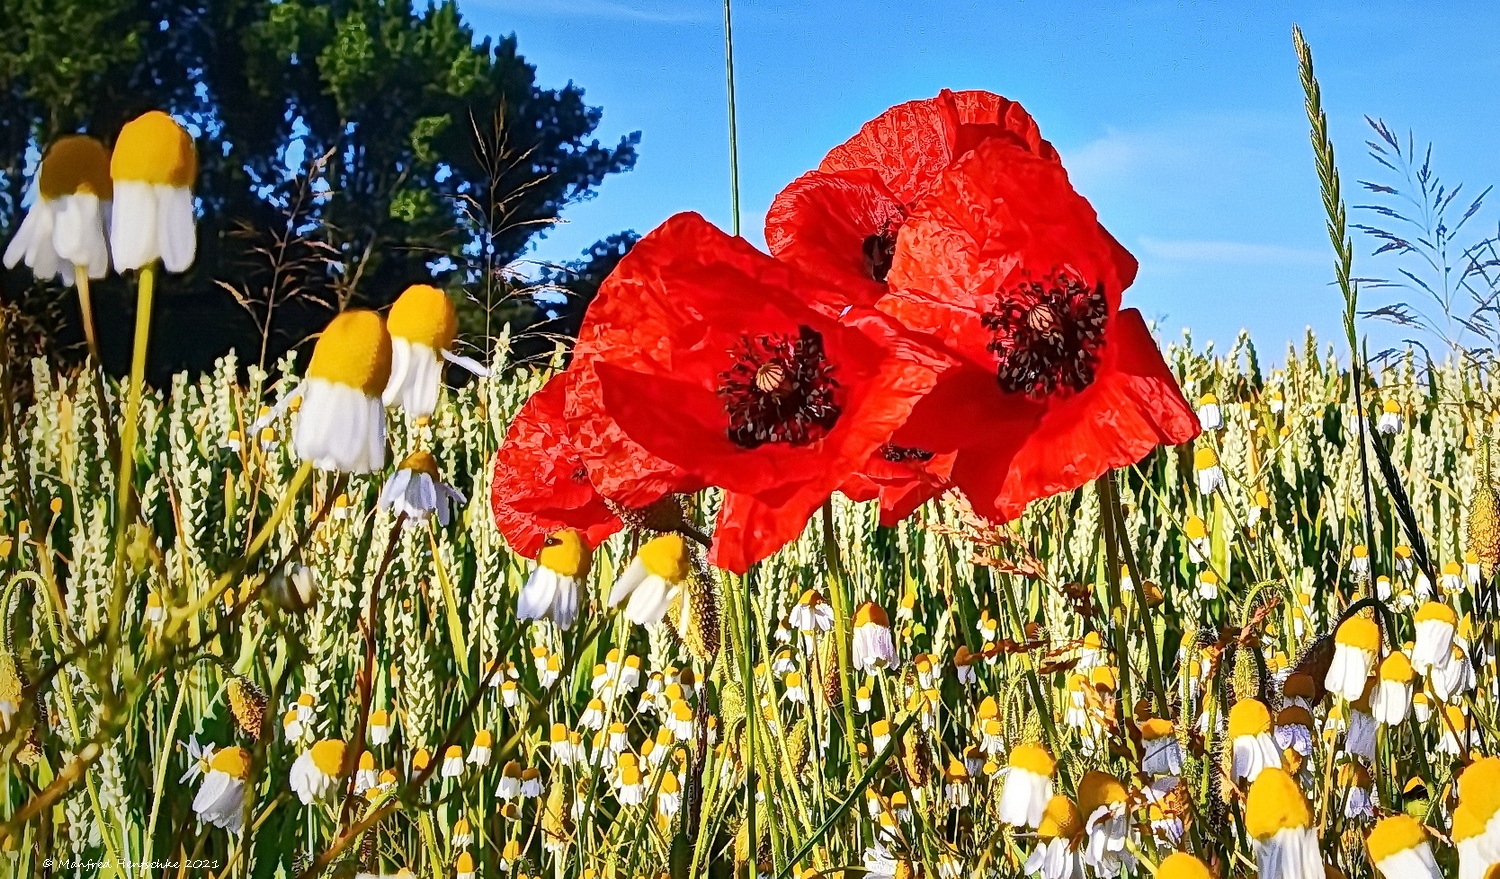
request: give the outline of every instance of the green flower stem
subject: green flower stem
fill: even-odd
[[[151,321],[157,265],[153,262],[139,269],[138,294],[131,370],[128,385],[116,483],[116,514],[114,539],[115,561],[115,588],[111,598],[111,621],[118,621],[123,618],[127,597],[127,537],[134,506],[134,468]],[[121,638],[120,625],[110,626],[109,639],[112,653]]]
[[[830,499],[823,504],[822,519],[824,535],[824,551],[827,564],[827,575],[834,613],[834,633],[836,641],[836,654],[844,719],[844,731],[850,764],[857,772],[862,770],[855,735],[851,671],[850,616],[851,611],[846,579],[838,554]]]

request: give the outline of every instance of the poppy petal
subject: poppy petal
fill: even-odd
[[[593,486],[566,433],[563,410],[569,379],[565,372],[554,376],[527,400],[511,423],[495,458],[491,494],[492,511],[500,531],[514,551],[534,559],[548,536],[566,527],[581,530],[594,546],[621,528],[623,524]]]
[[[986,91],[942,91],[937,97],[895,105],[866,124],[851,139],[829,151],[818,168],[823,171],[871,169],[881,176],[890,192],[905,206],[918,201],[939,174],[957,159],[986,140],[993,139],[1021,147],[1049,161],[1059,161],[1055,149],[1041,137],[1035,121],[1018,103]]]
[[[846,305],[871,305],[885,293],[884,277],[890,263],[885,248],[893,248],[904,212],[874,171],[866,169],[837,172],[809,171],[777,194],[767,214],[765,237],[771,253],[837,288],[843,295],[833,304],[835,316]]]

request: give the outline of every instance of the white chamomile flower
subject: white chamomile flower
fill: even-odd
[[[583,535],[575,529],[565,529],[548,537],[537,558],[537,565],[519,594],[517,612],[518,620],[535,620],[550,618],[562,630],[569,630],[578,616],[579,591],[591,568],[592,550]]]
[[[193,187],[199,166],[191,135],[171,117],[161,111],[150,111],[128,122],[120,132],[111,155],[110,174],[113,180],[113,203],[110,227],[110,251],[116,271],[138,270],[160,259],[168,272],[180,273],[189,269],[197,252]]]
[[[82,135],[68,135],[55,140],[43,157],[29,195],[31,205],[3,256],[4,267],[13,268],[23,261],[40,280],[56,277],[70,287],[75,281],[75,272],[81,268],[90,278],[103,278],[108,272],[109,256],[106,238],[113,190],[108,150],[97,140]]]
[[[459,491],[441,480],[436,459],[428,450],[417,450],[405,458],[384,485],[378,503],[379,508],[405,515],[407,525],[424,524],[435,512],[439,523],[446,527],[452,519],[453,511],[467,503],[466,497]]]
[[[325,796],[332,788],[342,769],[346,746],[343,741],[336,739],[325,739],[318,742],[298,756],[291,768],[289,776],[290,786],[304,805],[309,805]]]
[[[192,808],[200,821],[227,830],[232,834],[238,834],[243,820],[245,785],[250,765],[250,756],[243,748],[231,746],[214,753],[203,776],[203,781],[192,803]]]
[[[456,355],[451,350],[457,329],[456,311],[448,295],[433,286],[422,284],[408,287],[390,308],[387,323],[392,343],[392,369],[382,394],[384,405],[398,406],[416,418],[430,417],[435,410],[445,361],[454,363],[481,377],[489,375],[488,370],[472,359]]]
[[[636,556],[616,580],[610,592],[609,604],[612,608],[628,600],[623,612],[626,618],[639,625],[648,626],[660,622],[673,602],[682,592],[693,572],[688,546],[684,538],[675,532],[657,536],[642,546]]]
[[[379,396],[390,374],[391,342],[381,317],[369,310],[348,310],[336,316],[319,337],[300,390],[301,404],[293,435],[293,445],[298,456],[323,470],[360,474],[378,471],[385,466],[386,427],[385,412]]]

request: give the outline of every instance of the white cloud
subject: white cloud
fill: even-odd
[[[1305,248],[1231,241],[1191,240],[1164,240],[1141,236],[1137,241],[1144,254],[1154,259],[1176,262],[1245,264],[1291,264],[1300,265],[1331,264],[1332,257],[1329,251],[1316,248]]]

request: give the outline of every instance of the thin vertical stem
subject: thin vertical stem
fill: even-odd
[[[126,541],[134,504],[133,472],[148,349],[157,265],[153,262],[142,267],[139,271],[137,309],[132,359],[119,452],[120,456],[116,484],[116,515],[114,541],[116,582],[111,601],[110,621],[122,620],[126,599]],[[118,624],[110,627],[109,641],[113,645],[118,644],[121,628]]]
[[[86,266],[78,265],[74,267],[75,281],[79,296],[80,309],[83,327],[89,352],[97,367],[102,364],[96,336],[88,270]]]
[[[737,132],[733,52],[731,0],[724,0],[724,18],[727,100],[729,147],[730,192],[732,212],[731,223],[731,234],[740,235],[740,199],[738,165]]]
[[[831,499],[824,503],[822,510],[824,545],[834,616],[834,631],[846,744],[849,754],[850,765],[858,772],[861,768],[854,730],[849,625],[851,620],[847,584],[838,553],[832,515]]]

